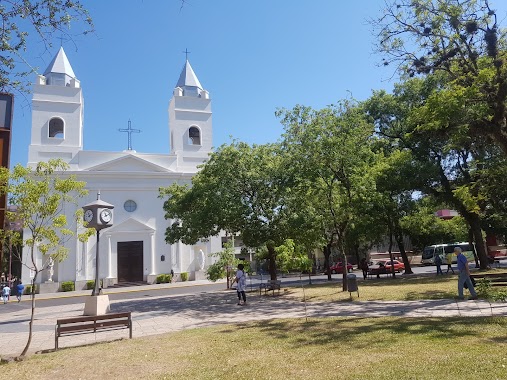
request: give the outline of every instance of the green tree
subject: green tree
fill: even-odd
[[[370,185],[370,179],[364,175],[373,158],[370,141],[373,131],[373,125],[367,122],[362,111],[354,102],[344,101],[337,105],[314,111],[310,107],[298,106],[291,110],[279,110],[277,114],[282,118],[282,123],[285,127],[283,145],[292,164],[289,169],[298,180],[293,192],[298,192],[294,199],[301,204],[309,204],[304,210],[311,210],[313,235],[320,231],[324,245],[325,266],[330,280],[329,259],[332,249],[335,245],[346,264],[347,236],[351,228],[356,209]],[[344,265],[343,286],[346,291],[346,265]]]
[[[76,180],[74,176],[65,174],[68,167],[67,163],[54,159],[47,162],[41,162],[33,169],[16,165],[11,173],[7,168],[0,168],[0,194],[8,194],[10,204],[19,206],[15,214],[8,213],[8,218],[13,220],[17,218],[22,221],[25,232],[23,238],[24,247],[28,247],[28,255],[20,258],[23,265],[32,271],[33,275],[31,285],[31,311],[28,340],[20,356],[24,357],[28,351],[32,338],[35,309],[35,286],[40,272],[46,267],[49,260],[61,261],[66,258],[68,251],[64,244],[69,238],[76,235],[75,230],[72,225],[76,226],[82,219],[82,213],[80,208],[76,213],[73,221],[66,220],[65,207],[68,203],[76,204],[78,199],[86,194],[85,183]],[[77,235],[80,241],[86,241],[94,230],[88,229],[83,233]],[[42,261],[39,260],[37,250],[42,254]]]
[[[439,202],[450,205],[459,212],[467,222],[475,242],[482,270],[489,265],[483,236],[481,215],[485,206],[481,201],[479,184],[485,173],[477,163],[485,157],[486,144],[480,139],[472,139],[464,133],[449,133],[445,130],[439,129],[439,125],[453,119],[454,110],[451,104],[445,112],[444,107],[439,106],[440,115],[432,119],[429,115],[436,106],[434,97],[447,79],[445,75],[429,75],[423,79],[413,78],[395,86],[394,94],[389,95],[382,91],[375,93],[365,104],[368,113],[374,120],[378,133],[397,149],[409,151],[412,158],[412,169],[415,174],[411,180],[413,189],[435,197]],[[433,120],[436,126],[432,129],[429,120]]]
[[[302,241],[308,233],[305,211],[300,208],[290,208],[295,203],[287,201],[291,196],[292,178],[287,175],[286,163],[277,144],[255,145],[234,142],[229,145],[224,145],[211,155],[209,160],[192,179],[192,187],[175,184],[160,190],[161,197],[166,199],[164,203],[165,217],[174,221],[166,230],[166,242],[173,243],[180,240],[186,244],[194,244],[198,239],[219,234],[222,230],[228,233],[239,233],[246,246],[255,248],[265,245],[268,251],[269,272],[272,280],[276,280],[277,273],[275,247],[281,245],[286,239],[296,237]]]
[[[400,224],[410,238],[412,243],[415,248],[422,251],[425,246],[434,244],[463,241],[468,240],[468,230],[466,222],[461,216],[456,216],[449,220],[443,220],[435,215],[435,210],[449,208],[444,204],[438,203],[435,199],[430,196],[424,196],[416,201],[411,212],[401,218]]]
[[[302,273],[308,273],[309,277],[309,281],[311,284],[311,273],[313,265],[313,260],[309,257],[307,249],[302,245],[297,245],[293,239],[287,239],[282,245],[275,247],[276,259],[277,268],[282,272],[287,273],[294,271],[299,272],[301,278]],[[268,258],[269,253],[266,246],[259,248],[255,256],[256,260],[264,260]]]
[[[71,21],[83,27],[81,34],[86,34],[93,31],[93,23],[91,17],[80,1],[54,0],[35,1],[31,0],[13,0],[0,2],[0,16],[2,20],[2,37],[0,47],[0,90],[10,92],[15,91],[28,92],[30,83],[28,76],[38,70],[29,61],[25,54],[27,47],[28,38],[38,38],[38,46],[48,50],[52,45],[52,41],[55,36],[60,37],[64,36],[69,40],[73,40],[76,34],[75,24],[73,25],[72,34],[69,28]]]
[[[227,279],[227,289],[229,289],[231,284],[230,285],[231,276],[233,276],[232,269],[235,268],[240,261],[236,257],[234,253],[234,249],[231,242],[228,242],[224,244],[223,250],[217,253],[212,254],[213,257],[217,258],[217,260],[207,268],[206,273],[208,280],[215,282],[220,279],[225,278]]]
[[[374,194],[370,197],[371,201],[367,203],[370,208],[370,213],[376,215],[380,225],[384,226],[386,234],[389,240],[389,255],[393,260],[392,249],[394,241],[396,242],[405,266],[405,273],[412,274],[410,263],[405,248],[404,237],[406,234],[400,222],[403,217],[410,213],[413,202],[414,190],[415,183],[412,178],[414,178],[412,157],[409,151],[405,150],[400,150],[392,146],[383,144],[379,144],[381,147],[378,152],[375,162],[370,168],[369,174],[375,179],[375,183]],[[394,267],[393,265],[393,277],[395,276]]]
[[[396,0],[387,4],[380,17],[371,21],[378,35],[378,51],[384,55],[383,64],[388,65],[393,63],[404,77],[442,75],[447,79],[433,95],[433,101],[428,98],[428,112],[425,116],[425,123],[421,127],[450,135],[467,136],[494,142],[507,154],[507,107],[507,47],[506,32],[489,0]]]

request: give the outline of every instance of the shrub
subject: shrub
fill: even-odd
[[[90,290],[94,289],[95,283],[95,281],[94,280],[90,280],[86,282],[86,289],[89,290]]]
[[[181,275],[181,280],[183,281],[187,281],[188,279],[188,273],[186,272],[182,272]]]
[[[505,302],[507,299],[507,292],[493,289],[490,280],[486,278],[482,278],[478,283],[477,288],[477,292],[480,297],[490,300],[495,301],[500,301]]]
[[[25,288],[24,292],[26,295],[30,295],[32,290],[32,285],[26,285]],[[37,288],[35,284],[35,292],[37,292]]]
[[[171,283],[172,281],[172,276],[169,274],[161,274],[156,277],[156,282],[157,284],[164,283]]]
[[[68,281],[66,282],[62,282],[61,284],[61,288],[63,292],[74,291],[75,289],[75,285],[73,281]]]

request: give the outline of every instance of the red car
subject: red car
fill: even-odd
[[[339,262],[329,268],[332,274],[341,273],[343,273],[343,263],[341,262]],[[347,263],[347,271],[350,272],[352,271],[353,267],[353,265],[349,263]]]
[[[399,273],[401,273],[405,269],[403,263],[397,260],[393,260],[393,262],[394,270]],[[383,262],[385,267],[387,271],[391,271],[391,262],[390,260],[386,260],[384,261]]]

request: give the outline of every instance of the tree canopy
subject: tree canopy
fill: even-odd
[[[283,244],[286,239],[293,238],[303,241],[310,230],[306,228],[306,215],[303,210],[292,207],[296,203],[290,201],[292,178],[286,174],[287,163],[281,154],[278,144],[254,145],[233,142],[229,145],[224,145],[211,155],[209,160],[192,179],[192,186],[175,184],[161,190],[161,197],[167,198],[164,204],[167,219],[173,220],[166,232],[166,242],[171,243],[181,240],[187,244],[194,244],[198,239],[216,235],[222,230],[231,233],[239,233],[245,245],[251,247],[267,246],[269,253],[270,271],[272,278],[276,280],[276,256],[275,247]]]
[[[31,39],[46,50],[51,47],[55,36],[73,40],[77,33],[86,34],[93,31],[93,23],[89,14],[80,1],[54,0],[35,1],[31,0],[12,0],[0,2],[0,16],[2,20],[0,58],[0,91],[11,92],[15,91],[28,92],[30,81],[27,76],[38,70],[30,61],[26,54],[28,38]],[[70,24],[74,22],[82,28],[78,33],[74,28],[70,31]]]

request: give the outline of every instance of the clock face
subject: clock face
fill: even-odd
[[[107,209],[105,209],[101,211],[100,215],[101,221],[105,223],[109,223],[112,219],[112,214],[111,210]]]
[[[91,222],[93,218],[93,211],[89,209],[85,211],[84,216],[84,220],[87,222]]]

